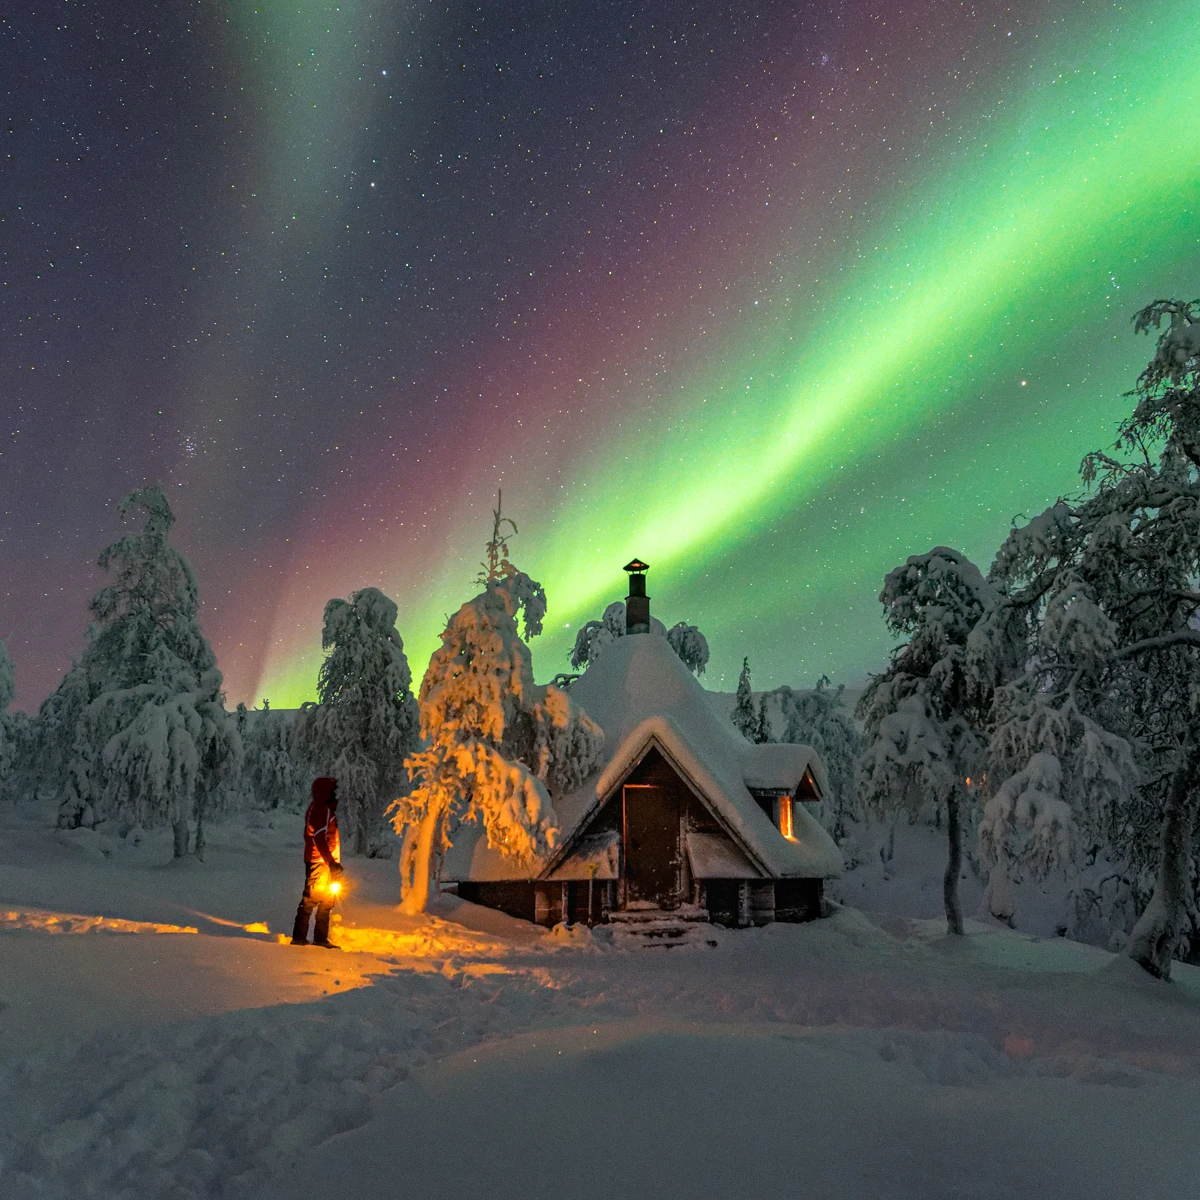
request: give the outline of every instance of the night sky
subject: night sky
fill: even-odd
[[[987,563],[1012,520],[1073,489],[1082,452],[1106,443],[1152,343],[1131,333],[1131,313],[1154,297],[1200,293],[1200,25],[1194,0],[773,3],[420,3],[302,0],[45,3],[2,6],[0,52],[6,158],[0,201],[0,629],[18,669],[18,705],[35,708],[82,646],[98,551],[121,530],[113,502],[134,486],[161,479],[178,513],[176,542],[192,560],[229,699],[292,705],[313,696],[324,602],[370,584],[391,593],[418,679],[446,614],[470,596],[498,486],[520,530],[513,555],[549,592],[548,632],[532,646],[539,679],[565,669],[574,628],[624,593],[623,562],[646,558],[655,615],[700,624],[713,648],[708,684],[729,689],[745,654],[760,686],[857,679],[883,663],[889,644],[876,598],[883,574],[909,554],[948,543]]]

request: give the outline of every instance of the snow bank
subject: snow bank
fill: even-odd
[[[482,1185],[493,1200],[568,1200],[596,1195],[600,1178],[606,1194],[660,1199],[811,1194],[829,1200],[973,1197],[989,1200],[1051,1195],[1066,1200],[1192,1194],[1200,1157],[1192,1126],[1200,1086],[1120,1069],[1085,1080],[1031,1067],[970,1034],[853,1032],[673,1025],[642,1020],[531,1033],[498,1045],[472,1048],[414,1076],[380,1102],[371,1123],[304,1156],[264,1194],[264,1200],[347,1192],[362,1200],[411,1195],[474,1195]]]

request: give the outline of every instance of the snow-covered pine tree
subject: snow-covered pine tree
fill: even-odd
[[[113,818],[146,827],[168,823],[174,828],[176,857],[188,853],[190,817],[197,818],[195,854],[203,856],[206,818],[222,781],[240,760],[241,748],[235,725],[223,705],[222,677],[198,621],[198,584],[187,560],[168,543],[174,517],[162,488],[157,484],[129,493],[117,507],[122,518],[137,509],[147,514],[144,528],[127,533],[100,553],[99,565],[116,576],[91,602],[92,621],[83,652],[39,712],[36,731],[39,765],[60,795],[60,823],[67,827]]]
[[[961,808],[969,796],[967,780],[983,769],[986,749],[985,719],[991,695],[981,694],[967,661],[969,636],[982,617],[998,602],[995,590],[963,554],[943,546],[914,556],[888,574],[880,598],[889,630],[910,640],[895,649],[889,668],[870,682],[857,710],[867,730],[859,787],[866,804],[880,812],[906,811],[911,817],[931,807],[946,809],[949,850],[943,893],[949,933],[964,932],[957,890],[962,859]]]
[[[521,616],[526,638],[540,633],[546,608],[544,589],[509,562],[507,542],[517,528],[501,514],[498,502],[480,594],[464,604],[449,621],[419,689],[422,746],[406,763],[415,786],[392,809],[396,829],[406,829],[401,868],[403,910],[423,912],[437,887],[437,864],[454,826],[467,821],[481,822],[491,846],[518,859],[549,851],[558,836],[552,798],[575,787],[593,771],[603,744],[603,732],[559,688],[534,683],[530,653],[517,628]]]
[[[626,604],[619,600],[607,605],[600,620],[590,620],[578,629],[570,658],[571,666],[577,670],[582,669],[595,662],[606,647],[626,633]],[[651,632],[666,632],[661,623],[651,617]],[[654,628],[657,623],[659,630]]]
[[[1072,860],[1074,839],[1081,833],[1093,846],[1118,846],[1136,774],[1133,746],[1119,730],[1123,722],[1105,665],[1112,649],[1112,627],[1086,590],[1069,581],[1069,563],[1078,562],[1081,529],[1073,507],[1061,501],[1024,525],[1012,528],[988,575],[1000,598],[979,623],[972,637],[970,660],[979,683],[994,685],[990,715],[989,776],[994,786],[983,804],[978,847],[989,872],[985,902],[992,915],[1012,921],[1014,873],[1026,870],[1036,876]]]
[[[240,768],[235,775],[226,780],[226,785],[235,796],[234,807],[255,807],[250,779],[252,770],[253,753],[249,720],[250,710],[244,702],[238,702],[232,716],[243,751]]]
[[[7,734],[9,750],[9,765],[7,775],[0,786],[0,798],[9,797],[14,803],[23,798],[31,798],[36,794],[37,778],[34,768],[32,749],[32,732],[33,722],[27,713],[18,710],[8,712]]]
[[[666,633],[667,640],[678,656],[693,674],[698,676],[704,674],[709,660],[709,648],[707,640],[698,627],[681,621],[672,626]]]
[[[319,671],[317,704],[306,705],[297,719],[295,742],[299,756],[313,764],[320,774],[338,779],[340,817],[353,841],[355,854],[363,855],[379,847],[385,811],[406,787],[404,762],[417,746],[418,710],[411,689],[411,674],[397,625],[398,606],[379,589],[368,587],[355,592],[348,601],[338,598],[329,601],[324,612],[322,646],[328,653]]]
[[[1153,358],[1137,382],[1135,411],[1121,424],[1114,449],[1086,456],[1081,473],[1092,494],[1076,505],[1058,504],[1028,525],[1014,530],[992,573],[1033,616],[1035,656],[1030,674],[1001,695],[996,738],[999,755],[1025,770],[1039,753],[1060,758],[1059,786],[1070,790],[1076,820],[1125,859],[1149,898],[1128,939],[1127,953],[1150,973],[1164,978],[1197,920],[1197,868],[1194,839],[1200,804],[1200,741],[1195,733],[1200,706],[1200,419],[1200,303],[1162,300],[1145,307],[1135,318],[1135,331],[1162,330]]]
[[[983,902],[992,915],[1013,925],[1015,902],[1013,891],[1014,869],[1024,868],[1038,878],[1044,878],[1052,868],[1070,862],[1074,827],[1073,813],[1062,778],[1062,764],[1059,755],[1039,751],[1018,771],[1010,776],[984,801],[978,829],[980,856],[990,870]]]
[[[748,658],[744,658],[743,666],[738,681],[734,708],[731,712],[731,721],[747,740],[754,741],[757,722]]]
[[[0,800],[10,798],[15,802],[33,791],[36,785],[31,742],[31,721],[27,713],[9,710],[15,696],[15,674],[13,665],[4,642],[0,641]]]
[[[579,628],[570,657],[571,666],[578,670],[595,662],[605,647],[626,634],[626,607],[624,601],[616,601],[606,607],[600,620],[590,620]],[[666,637],[671,647],[692,673],[696,675],[704,674],[709,658],[709,648],[706,638],[697,627],[686,622],[679,622],[668,630],[657,618],[651,616],[651,633]]]
[[[29,757],[35,793],[42,799],[56,798],[59,802],[59,824],[65,827],[93,826],[97,818],[92,802],[90,750],[88,744],[77,737],[85,710],[91,698],[91,684],[78,659],[66,673],[53,693],[42,702],[31,724]]]
[[[752,741],[758,744],[768,743],[772,741],[771,722],[769,708],[769,695],[765,693],[760,696],[756,711]]]
[[[832,794],[822,806],[822,815],[828,831],[840,844],[846,835],[846,819],[854,815],[857,770],[862,749],[862,736],[844,699],[844,685],[832,686],[828,677],[822,675],[812,690],[795,690],[786,686],[773,690],[784,720],[783,742],[811,745],[819,754],[827,772]]]

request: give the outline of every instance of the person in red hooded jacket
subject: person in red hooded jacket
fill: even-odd
[[[296,915],[292,938],[292,945],[307,945],[309,921],[315,909],[314,945],[332,949],[339,948],[329,940],[329,929],[335,894],[331,886],[343,873],[340,857],[340,842],[336,814],[338,803],[336,779],[320,776],[313,782],[311,792],[312,798],[305,815],[304,854],[306,873],[305,885]]]

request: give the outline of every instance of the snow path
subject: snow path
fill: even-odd
[[[503,994],[462,986],[462,977],[408,972],[307,1005],[284,1005],[159,1026],[138,1032],[105,1034],[0,1068],[0,1180],[5,1198],[85,1196],[128,1197],[256,1196],[270,1171],[288,1154],[369,1119],[371,1099],[404,1078],[414,1065],[492,1034],[546,1019],[540,985],[507,986]],[[291,947],[278,947],[276,954],[295,954]]]
[[[290,959],[274,942],[251,936],[230,937],[110,934],[94,931],[76,936],[22,931],[0,933],[0,1066],[36,1052],[94,1035],[139,1030],[172,1022],[279,1004],[312,1002],[334,992],[367,985],[373,975],[387,969],[371,956],[344,956],[335,963],[316,951],[292,950]]]

